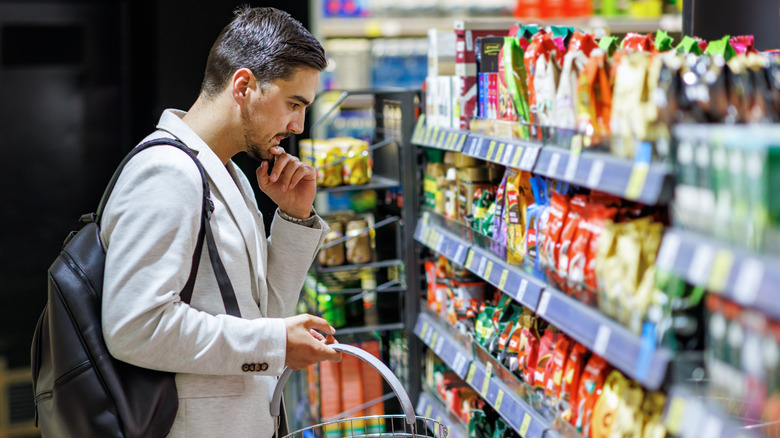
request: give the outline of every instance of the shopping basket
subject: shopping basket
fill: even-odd
[[[407,437],[434,438],[448,438],[448,428],[438,420],[415,415],[414,409],[407,393],[401,383],[388,367],[372,354],[355,346],[344,344],[331,344],[330,347],[337,351],[352,355],[368,363],[378,371],[394,392],[401,405],[403,415],[391,415],[369,416],[350,418],[327,422],[304,428],[288,434],[281,438],[401,438]],[[281,402],[283,389],[293,370],[287,367],[279,379],[275,388],[271,403],[271,414],[275,419],[276,429],[274,437],[278,438],[280,422]]]

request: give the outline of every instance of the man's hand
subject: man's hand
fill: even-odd
[[[316,172],[314,168],[304,164],[296,157],[286,153],[282,147],[274,146],[270,150],[275,159],[271,175],[268,175],[269,162],[263,161],[256,172],[260,189],[270,197],[279,207],[283,211],[294,218],[305,219],[309,217],[316,193]]]
[[[325,360],[329,360],[333,362],[340,362],[343,355],[326,345],[337,343],[333,336],[335,329],[328,324],[325,319],[306,314],[284,318],[286,324],[287,332],[287,343],[285,365],[295,370],[305,368]],[[327,334],[327,338],[316,331],[318,330]]]

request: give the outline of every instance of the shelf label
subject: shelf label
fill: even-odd
[[[424,417],[429,418],[432,412],[432,404],[431,406],[430,404],[426,406]]]
[[[436,336],[438,335],[437,331],[433,328],[431,328],[428,332],[426,338],[425,343],[431,347],[435,346],[434,338],[435,334]]]
[[[485,157],[486,160],[491,161],[492,159],[492,155],[496,146],[496,141],[492,140],[491,140],[489,144],[487,153]]]
[[[475,364],[472,363],[469,367],[467,375],[465,380],[469,385],[473,385],[474,373],[475,375],[476,368]]]
[[[474,256],[474,251],[469,251],[465,264],[465,267],[470,270],[472,269],[472,267]]]
[[[581,149],[582,151],[582,136],[578,134],[573,136],[571,141],[570,148],[570,152],[564,174],[564,179],[569,181],[573,181],[579,164]]]
[[[440,130],[439,136],[437,142],[437,146],[440,148],[444,148],[446,135],[447,135],[447,131],[442,130],[441,132]]]
[[[525,155],[523,160],[522,169],[530,171],[534,166],[536,162],[540,149],[541,148],[535,147],[527,147]]]
[[[608,326],[604,325],[600,325],[597,332],[593,347],[593,352],[600,356],[604,356],[608,346],[611,334],[611,330]]]
[[[649,164],[640,162],[634,165],[625,190],[625,198],[632,200],[636,200],[641,196],[649,171]]]
[[[551,297],[551,293],[548,291],[544,291],[541,296],[539,304],[536,313],[540,316],[545,316]]]
[[[521,426],[518,431],[521,437],[525,437],[526,436],[531,423],[531,419],[530,415],[526,412],[524,415]]]
[[[659,268],[669,270],[673,268],[680,248],[681,242],[680,238],[677,234],[671,233],[667,233],[663,239],[661,247],[657,257],[656,264]]]
[[[498,392],[495,403],[494,404],[494,409],[499,412],[500,412],[504,394],[503,390],[499,389]]]
[[[677,396],[671,401],[665,423],[669,433],[673,435],[679,435],[681,424],[686,407],[686,403],[683,397]]]
[[[436,252],[441,253],[442,253],[442,248],[444,245],[444,236],[440,234],[438,234],[438,238],[436,244]]]
[[[462,376],[464,372],[463,368],[467,365],[468,362],[466,357],[457,351],[455,360],[452,366],[453,370],[460,376]]]
[[[444,341],[444,337],[438,338],[438,332],[436,332],[435,336],[436,340],[433,348],[436,355],[440,356],[443,347]]]
[[[548,164],[547,169],[547,175],[551,177],[554,177],[557,171],[557,168],[561,158],[560,153],[556,152],[554,153],[553,153]]]
[[[486,370],[482,386],[480,393],[483,398],[486,398],[488,392],[490,380],[492,373],[492,363],[488,362],[486,365]]]
[[[462,150],[463,147],[467,139],[467,135],[463,134],[461,134],[460,139],[457,144],[457,150]]]
[[[507,269],[503,269],[501,275],[498,286],[498,289],[504,291],[504,290],[508,276],[509,271]]]
[[[720,293],[724,290],[731,272],[734,261],[734,256],[732,252],[725,249],[721,249],[715,255],[709,275],[709,278],[707,284],[707,289],[713,292]]]
[[[516,299],[517,301],[522,303],[527,289],[528,284],[528,280],[524,278],[522,278],[519,285],[516,295]]]
[[[462,256],[463,255],[464,247],[463,245],[458,245],[454,257],[454,261],[455,261],[459,263]]]
[[[481,156],[482,148],[485,140],[484,138],[480,138],[479,141],[476,146],[476,151],[473,152],[475,152],[473,155],[478,157]]]
[[[506,144],[503,142],[498,144],[498,149],[494,158],[494,161],[498,162],[502,162],[502,160],[505,148],[506,148]]]
[[[486,269],[487,263],[487,258],[483,257],[482,256],[478,269],[478,275],[479,275],[484,278],[484,273]]]
[[[698,286],[705,286],[712,263],[714,252],[712,246],[705,244],[699,244],[695,250],[691,262],[688,269],[687,278],[691,284]]]
[[[424,340],[429,326],[429,322],[425,321],[422,326],[422,328],[420,334],[420,338]]]
[[[762,263],[755,259],[746,259],[741,264],[734,288],[734,296],[735,300],[742,304],[749,305],[754,304],[762,282],[764,274],[764,268]]]
[[[598,188],[601,181],[602,176],[605,165],[603,161],[598,159],[594,160],[589,171],[587,180],[586,185],[591,188]]]
[[[524,148],[523,147],[518,145],[515,152],[511,162],[511,167],[515,168],[519,168],[521,165],[521,159],[523,156],[523,152]]]
[[[501,163],[508,165],[510,165],[514,152],[516,146],[510,143],[507,143],[506,146],[505,151],[501,159]]]
[[[492,261],[488,261],[485,270],[483,277],[488,281],[489,281],[491,273],[492,273],[493,263]]]

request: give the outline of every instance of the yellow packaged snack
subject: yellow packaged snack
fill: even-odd
[[[530,174],[524,171],[508,168],[505,195],[504,219],[507,227],[507,262],[511,264],[521,264],[527,251],[524,243],[527,206],[534,202],[533,195],[530,184]]]
[[[334,187],[342,184],[342,168],[343,156],[340,147],[328,140],[315,139],[315,140],[306,139],[300,142],[300,150],[301,160],[305,163],[313,166],[317,173],[317,184],[324,187]]]
[[[663,438],[667,436],[665,427],[663,421],[663,415],[667,400],[666,396],[659,392],[653,392],[646,395],[642,406],[643,420],[644,420],[642,438]]]
[[[372,160],[370,156],[368,143],[362,140],[349,137],[330,138],[331,143],[336,144],[340,147],[344,159],[343,168],[343,184],[360,185],[368,183],[372,176]]]

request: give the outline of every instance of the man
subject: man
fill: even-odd
[[[303,130],[305,108],[314,100],[320,72],[326,65],[323,48],[304,27],[286,13],[270,8],[243,8],[220,34],[210,52],[200,95],[189,111],[165,110],[151,138],[176,137],[194,151],[206,171],[215,208],[210,220],[220,256],[235,291],[242,319],[226,314],[206,247],[203,252],[190,305],[182,303],[179,294],[188,278],[200,226],[202,183],[197,167],[185,153],[173,147],[157,146],[139,153],[125,167],[102,215],[101,237],[107,251],[104,286],[103,327],[107,347],[116,358],[143,367],[175,372],[180,404],[170,437],[271,436],[275,430],[268,403],[277,379],[286,365],[297,370],[324,360],[340,361],[340,354],[328,346],[335,331],[325,320],[309,315],[292,316],[307,271],[329,228],[311,209],[316,191],[315,171],[278,147],[283,138]],[[256,174],[259,186],[278,206],[268,239],[248,179],[230,159],[242,150],[263,161]],[[314,329],[328,334],[326,339]]]

